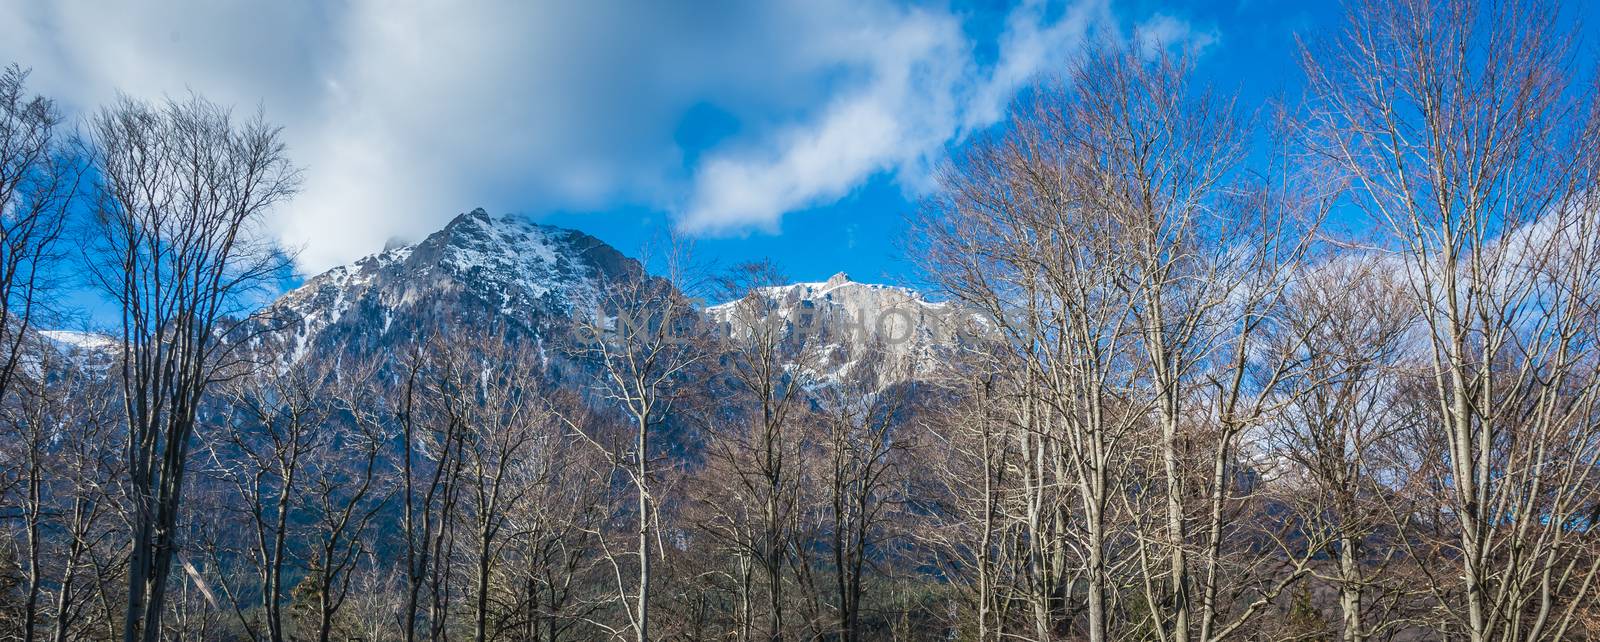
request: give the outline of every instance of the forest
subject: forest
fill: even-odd
[[[770,262],[709,270],[674,236],[657,258],[597,279],[591,298],[556,325],[419,307],[406,340],[316,353],[299,349],[269,303],[295,268],[293,252],[272,241],[271,216],[292,203],[304,175],[273,121],[192,95],[154,102],[120,97],[76,125],[13,64],[0,79],[0,640],[178,641],[947,640],[999,641],[1448,640],[1600,640],[1600,71],[1560,2],[1540,0],[1351,0],[1342,32],[1304,36],[1293,90],[1259,106],[1197,79],[1188,56],[1107,37],[1011,103],[1004,122],[954,150],[907,226],[915,281],[965,323],[939,359],[909,358],[863,328],[806,328],[768,295],[786,279]],[[110,307],[109,325],[69,345],[55,329],[90,325],[72,302],[90,290]],[[853,340],[853,366],[840,371],[826,353]]]

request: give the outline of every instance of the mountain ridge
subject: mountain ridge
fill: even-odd
[[[606,282],[648,275],[643,264],[580,230],[538,223],[516,215],[495,216],[478,207],[458,215],[441,229],[414,243],[389,243],[380,251],[311,276],[264,307],[261,316],[274,328],[257,339],[282,366],[298,362],[311,355],[321,358],[370,355],[445,324],[504,326],[543,343],[569,331],[579,309],[596,305]],[[825,281],[794,283],[757,288],[748,296],[763,297],[791,335],[820,350],[819,379],[838,382],[858,375],[864,360],[875,361],[873,377],[881,388],[900,378],[923,375],[962,346],[959,309],[949,302],[932,302],[914,288],[857,282],[841,271]],[[48,331],[56,342],[79,349],[116,349],[109,337]],[[736,300],[707,306],[698,311],[711,323],[737,324]]]

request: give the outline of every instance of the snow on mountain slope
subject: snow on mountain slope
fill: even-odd
[[[105,335],[91,332],[60,330],[42,330],[38,334],[62,348],[70,351],[93,352],[101,352],[113,350],[118,347],[118,339]]]
[[[567,331],[579,306],[591,304],[606,281],[631,279],[641,273],[641,266],[603,243],[580,232],[532,223],[515,217],[492,217],[480,209],[460,216],[419,244],[392,248],[314,277],[276,302],[271,312],[289,324],[291,339],[281,348],[290,362],[310,353],[325,354],[358,345],[358,353],[395,345],[390,335],[413,336],[422,328],[447,318],[466,326],[506,323],[543,341]],[[966,316],[952,304],[931,302],[911,289],[854,282],[841,273],[825,282],[769,287],[759,293],[786,323],[790,343],[818,355],[811,365],[823,380],[839,382],[864,378],[879,386],[928,375],[938,365],[949,361],[965,344]],[[736,302],[706,308],[708,320],[732,326],[741,322]]]
[[[771,314],[785,324],[787,343],[797,349],[803,347],[819,351],[812,367],[821,380],[835,383],[863,379],[881,388],[895,382],[926,377],[970,344],[970,316],[952,303],[929,301],[913,289],[855,282],[842,272],[823,282],[812,282],[762,288],[751,295],[764,297],[763,308],[748,308],[748,299],[708,307],[708,315],[737,333],[739,325],[753,322],[752,316]],[[771,310],[752,314],[751,310]]]
[[[447,226],[419,243],[390,248],[311,278],[270,306],[267,316],[287,331],[284,360],[295,361],[312,351],[328,351],[356,345],[361,352],[392,345],[399,338],[416,335],[420,330],[458,325],[503,324],[538,337],[564,329],[578,306],[587,305],[605,280],[626,278],[639,272],[639,264],[594,238],[573,230],[537,224],[512,216],[494,217],[479,209],[457,216]]]
[[[65,374],[59,368],[66,367],[97,376],[107,374],[121,356],[121,344],[119,338],[93,332],[70,330],[39,330],[36,334],[41,341],[36,345],[47,349],[42,353],[24,352],[18,367],[30,377],[48,377],[52,374]]]

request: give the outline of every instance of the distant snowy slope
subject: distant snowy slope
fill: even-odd
[[[114,350],[118,345],[118,340],[109,336],[92,332],[57,330],[43,330],[38,334],[60,347],[68,350],[88,352],[98,352]]]
[[[762,288],[752,295],[765,298],[775,318],[782,319],[796,349],[802,345],[819,353],[816,363],[810,364],[824,381],[839,382],[864,379],[880,388],[902,380],[926,377],[956,356],[969,342],[970,316],[954,304],[928,301],[922,294],[908,288],[855,282],[842,272],[823,282],[811,282]],[[737,300],[708,308],[707,313],[716,321],[735,327],[750,321]]]

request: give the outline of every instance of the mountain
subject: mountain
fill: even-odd
[[[575,230],[538,224],[513,216],[492,216],[480,208],[456,217],[442,229],[413,244],[396,245],[307,279],[262,310],[265,327],[251,333],[255,347],[285,366],[308,358],[333,361],[399,352],[412,339],[437,329],[465,333],[506,331],[538,343],[552,371],[587,370],[565,358],[561,343],[570,333],[575,314],[592,310],[607,282],[628,282],[645,273],[641,264],[594,237]],[[842,272],[825,281],[761,288],[752,293],[771,319],[782,319],[787,346],[806,350],[823,383],[864,383],[878,390],[898,382],[924,377],[968,345],[962,311],[950,303],[932,302],[912,289],[855,282]],[[42,334],[67,352],[105,354],[115,350],[114,339],[86,333],[48,331]],[[706,307],[704,319],[732,330],[741,323],[737,301]]]
[[[738,326],[756,318],[782,319],[786,344],[792,351],[811,350],[811,364],[823,382],[839,383],[852,382],[868,384],[871,389],[881,389],[900,381],[926,377],[969,344],[967,316],[960,307],[948,302],[932,302],[909,288],[855,282],[842,271],[824,282],[810,282],[761,288],[750,294],[761,307],[751,308],[749,299],[708,307],[708,316],[737,333]]]
[[[427,329],[444,327],[466,332],[484,331],[492,324],[539,341],[567,332],[575,310],[591,303],[605,282],[632,279],[643,272],[640,264],[593,237],[574,230],[537,224],[515,217],[493,217],[480,208],[456,217],[443,229],[414,244],[396,246],[314,276],[270,305],[264,316],[282,331],[284,360],[297,361],[308,355],[365,354],[393,347]]]

